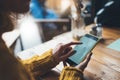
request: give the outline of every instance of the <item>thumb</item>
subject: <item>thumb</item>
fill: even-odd
[[[83,71],[84,71],[84,70],[87,66],[90,60],[93,53],[91,53],[87,55],[86,59],[77,66],[75,66]]]

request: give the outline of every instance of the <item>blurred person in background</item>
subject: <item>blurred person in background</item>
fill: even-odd
[[[37,19],[57,19],[58,17],[58,16],[53,10],[46,8],[45,4],[46,2],[46,0],[31,0],[30,7],[30,12],[33,17]]]
[[[46,8],[46,4],[45,6],[46,2],[46,0],[31,0],[30,5],[30,13],[33,18],[38,19],[58,19],[58,15],[55,13],[56,12],[51,9]],[[53,33],[55,34],[57,30],[57,24],[56,24],[53,22],[48,22],[42,23],[41,21],[41,25],[43,29],[43,31],[47,31],[49,35],[50,34],[54,34]],[[45,41],[47,40],[49,39],[45,39]]]
[[[73,42],[66,44],[60,44],[53,49],[51,49],[45,52],[43,55],[39,56],[38,55],[34,56],[31,58],[26,60],[22,60],[18,59],[17,58],[13,56],[13,51],[12,51],[6,47],[5,43],[2,38],[2,34],[5,32],[13,30],[16,24],[17,24],[16,21],[18,17],[19,19],[19,14],[24,14],[29,11],[29,8],[30,0],[0,0],[0,80],[34,80],[38,78],[39,76],[44,75],[58,64],[59,62],[64,61],[75,52],[72,48],[71,45],[76,45],[81,43],[79,42]],[[83,76],[83,72],[84,70],[87,66],[88,62],[89,62],[91,57],[91,53],[90,53],[83,62],[79,64],[79,65],[75,67],[67,66],[65,67],[60,75],[60,80],[81,80]]]

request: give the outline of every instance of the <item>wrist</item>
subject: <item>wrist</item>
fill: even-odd
[[[60,61],[59,58],[53,55],[52,54],[53,60],[54,62],[58,64],[59,64]]]

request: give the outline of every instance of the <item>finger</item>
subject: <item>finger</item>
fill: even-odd
[[[70,47],[66,48],[65,50],[62,51],[64,52],[60,52],[62,53],[58,55],[62,56],[66,55],[71,49],[72,51],[72,47]]]
[[[66,61],[63,61],[64,68],[66,65],[67,67],[67,65]]]
[[[57,44],[53,51],[53,53],[56,52],[61,52],[62,49],[61,48],[63,47],[63,43],[59,43],[58,46]]]
[[[89,62],[92,55],[92,53],[89,53],[83,62],[80,62],[84,64],[88,62]]]
[[[72,48],[73,47],[69,47],[65,49],[63,53],[64,54],[68,53]]]
[[[64,60],[65,60],[76,52],[76,51],[72,49],[72,50],[69,51],[69,52],[59,58],[63,61]]]
[[[63,46],[63,43],[60,43],[55,47],[59,49],[60,48]]]
[[[83,72],[84,70],[87,66],[91,58],[92,54],[91,52],[90,55],[89,53],[84,61],[79,64],[81,65],[78,65],[78,68],[82,70]]]
[[[72,45],[83,44],[80,42],[69,42],[71,43],[63,44],[59,44],[59,47],[58,48],[60,52],[64,51],[64,50]]]
[[[83,62],[84,63],[88,63],[90,61],[92,54],[93,53],[89,53],[86,58]]]
[[[56,46],[58,50],[59,48],[60,52],[62,49],[62,52],[64,48],[64,44],[62,43],[60,43]]]
[[[83,44],[80,42],[69,42],[71,43],[64,44],[60,43],[59,45],[58,43],[57,51],[59,49],[60,52],[65,50],[66,48],[71,46],[72,45]]]
[[[64,46],[64,48],[68,47],[72,45],[83,44],[80,42],[72,42],[68,43],[62,46]]]

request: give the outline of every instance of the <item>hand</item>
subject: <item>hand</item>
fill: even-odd
[[[79,42],[71,42],[67,44],[61,44],[63,43],[58,44],[54,50],[53,48],[53,56],[57,62],[64,61],[70,56],[76,52],[72,49],[73,48],[69,46],[73,45],[82,44]]]
[[[93,53],[89,53],[84,61],[82,62],[78,65],[75,67],[77,68],[83,71],[84,71],[88,64],[91,58],[92,54]]]

